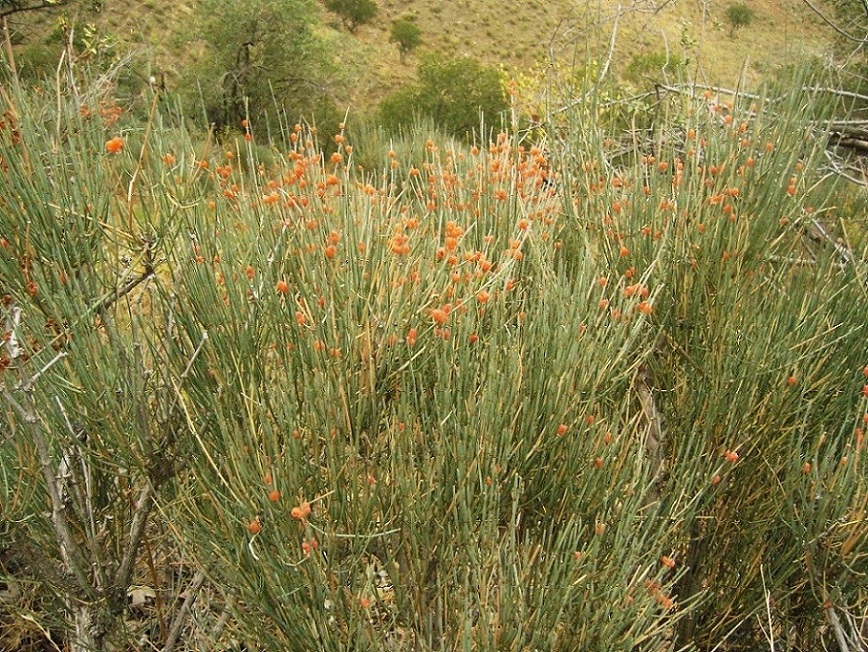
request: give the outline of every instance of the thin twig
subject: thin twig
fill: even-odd
[[[835,239],[829,234],[821,222],[816,218],[812,218],[811,223],[814,228],[821,238],[831,244],[838,253],[847,263],[855,263],[855,256],[850,250]]]
[[[771,600],[770,593],[766,587],[763,565],[760,563],[760,571],[764,592],[766,611],[768,623],[768,636],[771,652],[775,652],[775,644],[773,630],[773,626],[771,610]]]
[[[616,11],[610,41],[608,54],[600,73],[598,77],[598,83],[602,82],[607,73],[613,57],[616,41],[619,21],[621,14],[621,5],[619,4]]]
[[[52,637],[51,631],[44,626],[30,613],[24,613],[20,612],[16,615],[23,620],[33,623],[40,631],[48,642],[56,652],[65,652],[57,644]]]
[[[130,525],[130,534],[123,555],[122,559],[114,578],[113,586],[125,589],[130,585],[141,540],[153,502],[155,490],[150,480],[145,479],[135,506],[135,510]]]
[[[83,503],[87,518],[88,532],[91,553],[93,557],[97,589],[106,587],[105,565],[102,561],[100,553],[92,499],[93,492],[91,475],[86,461],[79,455],[85,482],[84,498]],[[55,400],[70,434],[72,443],[85,440],[76,432],[59,397],[55,394]],[[66,453],[65,458],[70,454]]]
[[[9,6],[1,11],[0,14],[4,19],[11,15],[22,12],[37,11],[47,9],[57,8],[67,4],[71,0],[44,0],[40,3],[31,5],[14,3],[16,4],[7,3]]]
[[[803,86],[801,90],[808,92],[829,94],[844,97],[866,101],[868,101],[868,95],[858,93],[837,88],[827,87]]]
[[[143,168],[143,163],[147,150],[150,136],[152,132],[159,96],[157,93],[152,102],[144,134],[142,145],[136,167],[132,175],[128,186],[127,201],[129,208],[129,222],[130,228],[132,227],[133,209],[133,205],[132,201],[134,190],[136,184],[140,173]]]
[[[859,37],[855,37],[848,33],[838,26],[835,22],[830,19],[818,8],[809,0],[804,0],[802,1],[828,25],[839,34],[847,39],[860,44],[863,45],[868,41],[868,36]]]
[[[209,641],[205,648],[204,648],[206,652],[214,647],[220,638],[228,622],[234,602],[234,596],[230,594],[226,600],[226,602],[218,620],[214,628],[209,637]]]
[[[828,160],[830,165],[836,174],[857,185],[864,186],[868,186],[868,182],[864,179],[860,179],[849,174],[844,169],[834,158],[831,152],[827,150],[825,154]]]
[[[19,386],[18,388],[24,391],[30,391],[37,380],[59,361],[69,355],[64,350],[55,355],[44,367],[36,372]]]
[[[678,84],[673,85],[669,84],[662,84],[658,87],[671,92],[680,93],[686,93],[695,94],[696,90],[708,90],[718,94],[744,97],[757,100],[762,99],[762,96],[715,85],[711,85],[692,83],[688,85]]]
[[[12,50],[11,38],[8,26],[7,17],[5,13],[2,17],[2,23],[4,36],[4,40],[7,53],[7,59],[12,78],[16,80],[18,76],[13,49]]]
[[[196,572],[188,589],[185,599],[174,618],[164,645],[161,652],[171,652],[179,638],[191,607],[197,597],[205,578],[204,572],[200,570]]]
[[[74,69],[75,61],[74,37],[75,29],[74,23],[71,22],[67,35],[66,51],[68,52],[66,68],[69,90],[76,104],[80,104],[80,98],[75,81]]]
[[[42,435],[38,417],[30,407],[26,408],[16,401],[9,391],[3,388],[3,395],[7,402],[28,426],[39,457],[42,474],[45,481],[51,504],[51,520],[57,537],[62,559],[74,576],[81,591],[91,598],[96,599],[96,591],[90,582],[84,569],[87,567],[75,542],[65,514],[64,506],[48,447]]]
[[[105,311],[109,308],[116,302],[128,294],[140,284],[154,276],[154,269],[149,265],[147,265],[144,272],[137,277],[129,281],[126,285],[111,292],[106,296],[99,300],[88,309],[88,313],[96,313]]]
[[[856,126],[859,127],[868,127],[868,119],[841,119],[837,120],[832,120],[828,122],[829,127],[833,129],[840,127]]]
[[[849,639],[843,629],[842,625],[834,607],[830,602],[825,605],[825,610],[827,617],[835,635],[840,651],[841,652],[850,652]]]

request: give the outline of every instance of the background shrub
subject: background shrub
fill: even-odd
[[[396,44],[399,50],[401,62],[405,61],[406,55],[416,49],[422,43],[421,31],[414,21],[407,19],[398,19],[393,24],[390,33],[390,41]]]
[[[371,21],[377,13],[377,6],[374,0],[325,0],[325,4],[326,8],[340,16],[342,22],[348,31],[353,32],[361,25]]]
[[[738,29],[750,25],[754,17],[754,11],[750,7],[743,3],[736,3],[728,6],[726,13],[726,18],[730,25],[730,36],[733,36]]]
[[[205,48],[204,56],[197,66],[191,70],[186,93],[188,106],[195,107],[203,102],[208,122],[219,129],[225,126],[238,128],[242,120],[249,117],[260,127],[265,127],[265,116],[269,111],[286,115],[291,125],[302,114],[315,113],[318,108],[329,103],[326,80],[329,73],[329,61],[321,44],[311,31],[313,5],[307,0],[254,0],[244,3],[229,3],[218,0],[205,0],[199,5],[200,29],[198,35]]]
[[[447,59],[432,57],[421,63],[419,70],[420,83],[397,90],[382,102],[379,113],[382,124],[388,129],[394,129],[412,122],[416,116],[424,116],[449,133],[464,137],[479,129],[482,113],[491,121],[495,121],[508,107],[502,81],[498,71],[469,58]]]
[[[623,73],[624,78],[636,84],[647,84],[651,82],[674,80],[683,72],[685,65],[683,58],[676,53],[656,52],[637,54],[632,56]]]

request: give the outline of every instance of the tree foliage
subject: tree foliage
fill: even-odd
[[[749,25],[753,21],[754,13],[750,7],[743,3],[736,3],[729,6],[726,12],[726,16],[731,28],[730,35],[734,35],[736,30]]]
[[[421,64],[419,72],[420,80],[418,84],[400,89],[384,100],[380,108],[381,121],[388,129],[409,123],[417,116],[429,118],[438,126],[456,135],[467,135],[480,127],[480,114],[484,115],[489,123],[496,122],[500,113],[506,110],[508,105],[499,72],[495,69],[468,58],[447,59],[431,58]]]
[[[200,6],[201,26],[200,36],[205,46],[205,56],[196,71],[209,122],[218,126],[236,125],[247,116],[260,117],[275,108],[294,117],[322,105],[326,92],[325,80],[328,62],[323,48],[312,32],[313,16],[310,0],[252,0],[243,3],[203,0]]]
[[[368,22],[377,14],[377,6],[373,0],[326,0],[325,5],[327,9],[339,15],[343,24],[350,32],[354,32],[359,26]]]
[[[400,19],[394,22],[390,34],[390,42],[396,44],[399,50],[401,62],[403,63],[407,54],[415,49],[420,45],[422,41],[420,28],[412,20],[406,19]]]

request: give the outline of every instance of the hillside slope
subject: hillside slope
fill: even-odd
[[[635,0],[631,3],[609,0],[378,0],[379,12],[373,22],[350,34],[341,28],[338,18],[319,5],[322,22],[320,32],[339,65],[334,94],[339,103],[363,108],[377,103],[387,91],[414,77],[419,58],[431,52],[454,56],[471,56],[509,71],[526,71],[553,53],[566,59],[584,58],[586,49],[599,58],[606,58],[613,32],[616,36],[612,69],[620,74],[636,54],[671,52],[688,62],[690,75],[707,82],[734,85],[742,81],[750,85],[775,68],[809,57],[821,56],[828,49],[832,34],[801,0],[751,0],[747,3],[755,15],[752,22],[732,35],[725,16],[730,0]],[[156,70],[165,71],[170,82],[196,53],[188,35],[195,16],[196,0],[124,2],[106,0],[98,13],[89,2],[81,4],[74,15],[79,24],[94,23],[104,35],[144,50]],[[423,46],[402,65],[395,46],[389,43],[390,24],[398,18],[412,18],[422,30]],[[30,18],[22,33],[31,40],[57,23],[58,13],[46,13]]]
[[[461,56],[471,56],[508,69],[527,69],[553,52],[569,61],[575,54],[582,59],[586,46],[600,58],[605,58],[613,31],[617,25],[613,66],[616,72],[623,71],[634,54],[671,51],[689,62],[692,74],[711,83],[735,85],[743,73],[748,84],[756,82],[763,73],[806,56],[820,56],[829,45],[830,34],[800,0],[752,0],[748,3],[755,14],[752,23],[731,36],[725,13],[730,2],[636,2],[632,8],[623,9],[628,3],[607,0],[596,2],[571,2],[567,0],[457,0],[453,2],[410,0],[383,0],[377,23],[360,28],[356,38],[329,29],[338,56],[358,74],[357,98],[375,96],[412,73],[412,59],[403,67],[398,64],[396,51],[388,43],[388,30],[393,19],[412,16],[421,28],[427,50]],[[709,5],[704,15],[700,7]],[[654,5],[665,5],[655,12]]]

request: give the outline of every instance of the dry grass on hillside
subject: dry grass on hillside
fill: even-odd
[[[690,75],[706,82],[733,85],[743,81],[750,85],[775,68],[827,50],[832,34],[801,0],[748,0],[754,15],[753,23],[731,36],[724,12],[734,0],[532,0],[378,0],[379,13],[372,24],[361,26],[354,35],[343,30],[336,16],[321,8],[323,26],[320,32],[339,65],[335,93],[339,103],[362,108],[376,104],[388,91],[414,78],[419,57],[408,57],[407,64],[400,64],[396,47],[388,42],[391,23],[398,18],[413,18],[422,30],[423,45],[418,54],[433,52],[453,56],[471,56],[508,70],[526,70],[548,56],[553,48],[561,56],[584,58],[586,48],[601,59],[606,56],[612,32],[618,23],[612,70],[621,72],[636,54],[670,51],[690,63]],[[188,32],[196,4],[194,0],[144,0],[140,2],[106,2],[101,12],[88,11],[84,2],[76,15],[81,23],[96,22],[106,34],[145,49],[158,69],[167,71],[171,80],[191,56]],[[56,22],[58,15],[49,13],[34,17],[44,31]],[[27,33],[32,36],[40,31],[31,28]]]
[[[407,0],[380,0],[380,16],[375,24],[360,28],[355,38],[336,31],[334,17],[327,32],[342,63],[353,71],[353,78],[359,81],[348,97],[364,104],[414,75],[413,58],[401,67],[394,47],[388,43],[388,29],[395,18],[412,17],[420,27],[425,41],[423,50],[479,58],[487,63],[511,69],[526,69],[547,56],[553,48],[562,56],[584,56],[584,47],[604,58],[617,21],[617,35],[613,64],[616,72],[624,69],[634,54],[670,51],[689,61],[691,74],[708,82],[734,86],[743,76],[748,85],[759,80],[763,73],[806,56],[821,55],[829,44],[830,33],[820,25],[814,14],[799,0],[752,0],[748,3],[754,12],[754,21],[731,37],[724,12],[731,2],[725,0],[664,2],[636,1],[630,9],[623,9],[628,3],[606,0],[579,2],[564,0],[457,0],[450,2]],[[708,5],[703,16],[702,5]],[[621,5],[621,16],[615,20]]]

